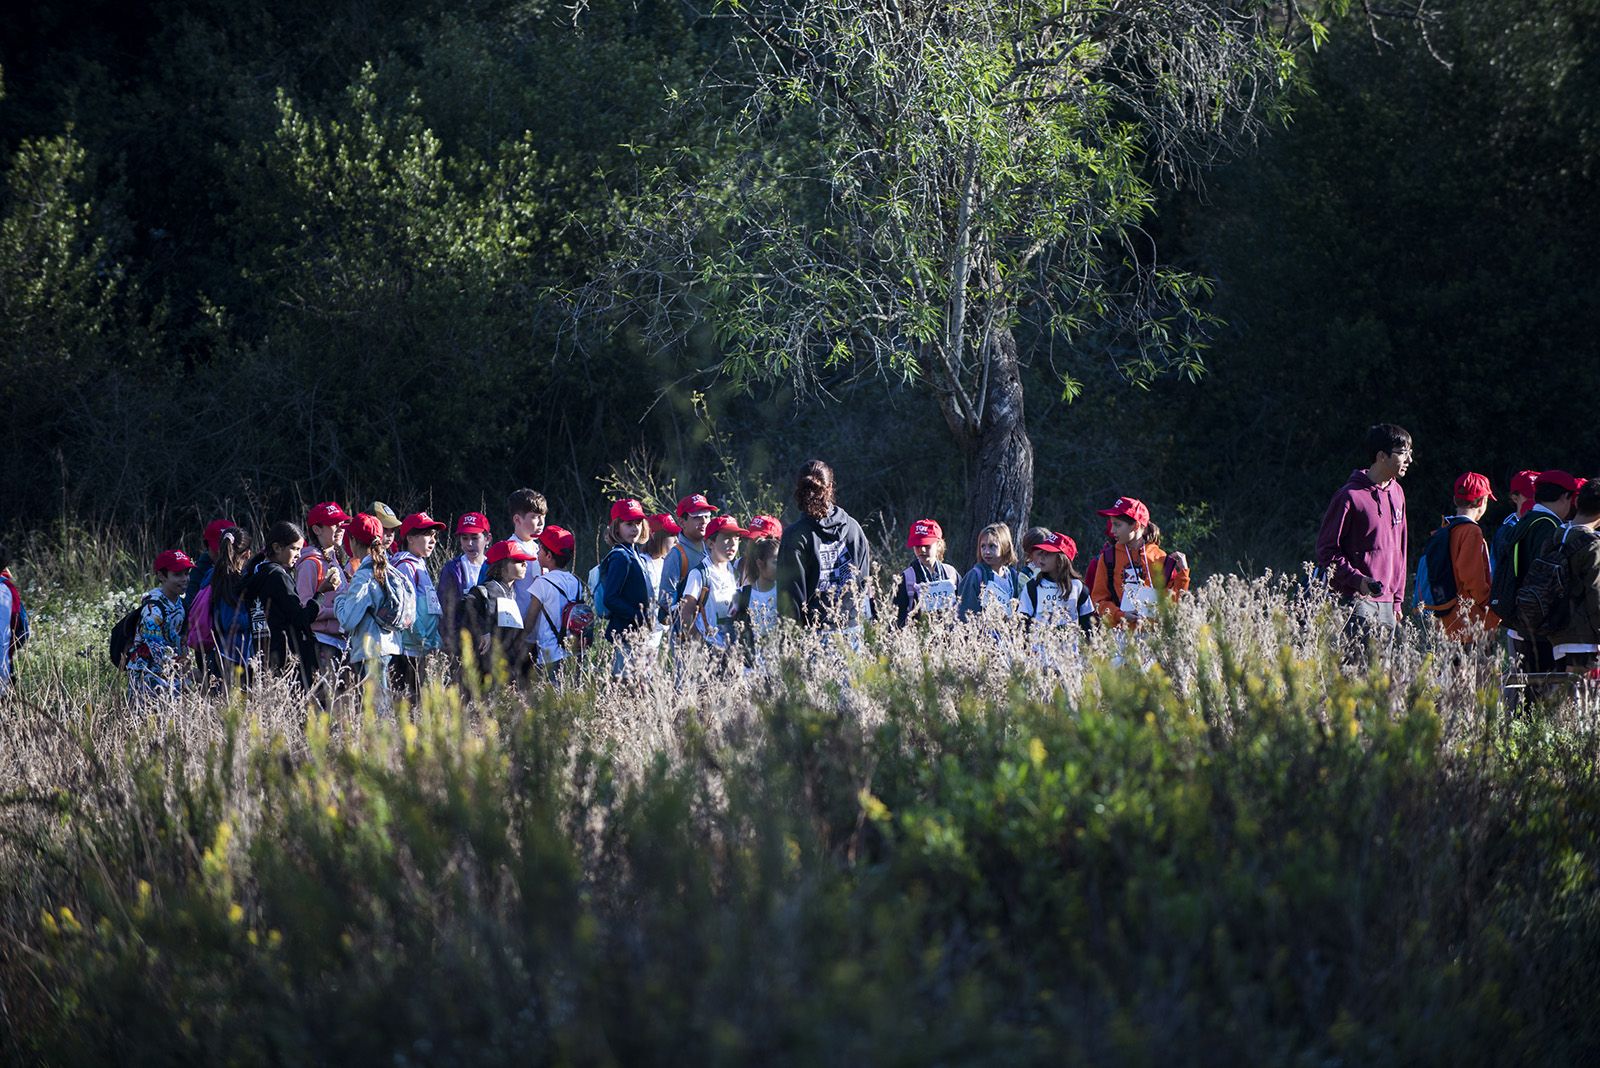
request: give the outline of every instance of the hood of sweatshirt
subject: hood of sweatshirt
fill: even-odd
[[[843,537],[851,521],[850,515],[835,503],[828,515],[814,520],[820,537],[824,540],[831,541],[836,541]]]

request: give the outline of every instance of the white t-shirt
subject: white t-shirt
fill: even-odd
[[[764,592],[752,585],[749,596],[748,611],[752,628],[757,635],[764,635],[777,626],[779,620],[777,604],[777,587],[775,583],[773,588]]]
[[[696,630],[707,638],[710,643],[719,647],[728,644],[727,621],[739,583],[732,564],[715,565],[708,562],[705,566],[696,568],[690,572],[684,588],[684,598],[694,600],[700,605],[696,616]]]
[[[534,581],[543,573],[537,558],[540,546],[536,539],[525,541],[517,539],[519,545],[536,559],[527,561],[525,577],[514,583],[513,587],[519,610],[526,616],[531,596],[531,591]]]
[[[1059,626],[1078,623],[1081,618],[1095,614],[1093,602],[1081,581],[1073,578],[1065,592],[1055,580],[1044,578],[1038,584],[1037,605],[1030,591],[1031,583],[1025,583],[1021,592],[1020,611],[1022,615],[1042,624]]]
[[[541,608],[534,616],[533,643],[540,664],[554,664],[570,655],[558,640],[557,633],[560,626],[562,613],[568,604],[581,598],[582,582],[570,572],[555,570],[537,576],[537,581],[530,584],[528,605],[535,596],[539,600]],[[528,610],[524,605],[524,618]]]

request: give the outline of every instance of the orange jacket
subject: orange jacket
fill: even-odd
[[[1091,595],[1098,613],[1111,625],[1124,624],[1124,616],[1120,608],[1124,582],[1124,571],[1130,567],[1138,567],[1146,582],[1161,590],[1164,579],[1164,564],[1168,554],[1157,546],[1148,546],[1131,554],[1126,546],[1118,545],[1114,547],[1111,567],[1097,566]],[[1171,582],[1166,592],[1176,599],[1190,587],[1190,572],[1185,563],[1180,562],[1173,574]]]
[[[1500,625],[1500,618],[1488,608],[1491,584],[1489,546],[1478,523],[1462,522],[1454,525],[1449,532],[1451,559],[1458,596],[1438,618],[1447,636],[1458,641],[1469,642],[1484,630],[1492,631]]]

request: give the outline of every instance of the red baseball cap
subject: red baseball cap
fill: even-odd
[[[742,537],[747,536],[747,532],[739,526],[735,517],[727,515],[720,515],[712,519],[708,524],[705,531],[705,537],[709,539],[725,533],[730,533]]]
[[[676,535],[681,533],[682,528],[671,516],[665,513],[649,515],[647,521],[652,533],[663,532]]]
[[[567,555],[573,552],[575,545],[575,539],[572,533],[558,526],[550,525],[545,528],[538,538],[539,544],[551,552],[558,555]]]
[[[1108,517],[1123,517],[1138,526],[1148,525],[1150,518],[1149,508],[1142,502],[1134,498],[1119,497],[1113,505],[1107,509],[1099,510],[1097,514]]]
[[[491,532],[490,524],[486,516],[477,512],[469,512],[463,514],[458,520],[454,533],[458,535],[471,534],[482,534],[487,535]]]
[[[515,539],[508,539],[491,544],[486,551],[486,561],[492,564],[503,560],[520,561],[532,561],[536,559],[535,555],[530,553]]]
[[[702,493],[696,493],[683,498],[677,504],[676,513],[677,517],[685,517],[692,514],[705,513],[709,514],[719,512],[718,508],[711,504],[706,496]]]
[[[314,505],[307,513],[307,526],[340,526],[349,522],[351,518],[341,507],[338,503],[330,501]]]
[[[611,522],[624,521],[640,521],[646,518],[642,505],[637,499],[625,498],[614,502],[610,511],[610,518]]]
[[[195,566],[190,557],[180,550],[167,550],[157,556],[154,563],[154,570],[160,572],[173,572],[190,570]]]
[[[383,536],[384,527],[378,518],[370,514],[360,513],[353,517],[346,527],[346,548],[352,543],[366,545],[376,542]]]
[[[1492,491],[1490,480],[1484,475],[1474,472],[1467,472],[1456,478],[1453,487],[1453,494],[1456,500],[1474,502],[1485,499],[1498,500]]]
[[[1535,496],[1536,485],[1540,472],[1533,470],[1521,470],[1513,477],[1510,483],[1510,492],[1514,495],[1519,495],[1531,500]]]
[[[203,540],[209,552],[216,554],[219,550],[220,538],[223,532],[237,525],[232,519],[220,518],[212,521],[204,528]]]
[[[1078,549],[1074,540],[1067,535],[1057,532],[1052,532],[1047,540],[1041,541],[1034,546],[1035,550],[1062,554],[1066,556],[1069,561],[1075,559]]]
[[[1536,485],[1555,485],[1570,493],[1576,493],[1580,487],[1578,480],[1568,472],[1558,469],[1552,469],[1540,473],[1536,481]]]
[[[753,539],[781,539],[783,531],[782,523],[775,517],[768,515],[757,515],[749,523],[745,529],[744,536]]]
[[[932,519],[919,519],[911,524],[906,543],[907,547],[914,547],[930,545],[943,540],[942,528],[938,522]]]
[[[412,533],[429,530],[445,530],[447,525],[442,522],[435,520],[426,512],[411,513],[403,519],[395,534],[395,542],[403,546],[406,538]]]

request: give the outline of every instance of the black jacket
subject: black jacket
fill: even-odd
[[[287,569],[274,562],[265,561],[248,577],[241,595],[241,604],[258,599],[265,609],[268,630],[267,667],[277,673],[289,665],[298,670],[302,683],[308,687],[314,682],[317,663],[315,641],[310,625],[317,617],[319,607],[315,598],[305,604],[300,601],[293,577]]]
[[[871,564],[871,551],[860,525],[838,505],[821,520],[807,516],[784,528],[777,560],[778,605],[781,616],[799,621],[802,625],[829,628],[849,626],[859,621],[865,608]]]

